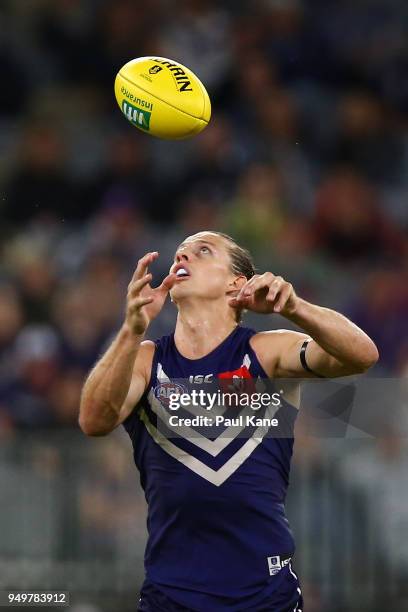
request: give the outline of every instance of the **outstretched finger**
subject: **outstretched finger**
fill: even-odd
[[[152,296],[148,296],[144,297],[140,296],[135,298],[129,303],[128,308],[129,311],[132,312],[137,310],[153,301],[153,297]]]
[[[130,283],[129,288],[129,295],[133,297],[137,295],[146,285],[148,285],[152,278],[152,274],[148,273],[143,277]]]
[[[174,285],[177,279],[177,275],[174,273],[169,273],[164,279],[160,285],[156,288],[154,290],[165,295],[169,292]]]
[[[249,306],[252,300],[252,296],[243,296],[239,297],[237,296],[235,297],[229,298],[228,303],[231,306],[235,308],[241,308]]]
[[[283,309],[291,294],[292,288],[290,285],[286,285],[282,290],[280,294],[279,298],[274,306],[273,310],[276,312],[279,312]]]
[[[247,296],[250,295],[252,291],[252,287],[255,281],[259,278],[258,276],[254,276],[243,285],[240,290],[238,290],[235,296],[235,300],[239,301],[245,297],[243,296]]]
[[[131,280],[131,284],[134,281],[139,279],[146,275],[148,267],[158,256],[158,252],[148,252],[139,260]]]
[[[238,301],[242,301],[251,296],[258,290],[268,286],[269,282],[268,278],[264,275],[259,275],[261,276],[256,276],[251,278],[242,288],[239,293],[237,297]]]
[[[237,296],[233,297],[231,297],[228,299],[228,303],[231,307],[236,308],[242,308],[242,302],[245,300],[239,301],[237,298]]]
[[[281,291],[284,284],[282,280],[278,278],[276,278],[272,283],[266,296],[266,300],[269,302],[273,302],[277,297]]]

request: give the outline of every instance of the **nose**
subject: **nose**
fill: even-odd
[[[176,254],[176,263],[179,263],[183,261],[189,261],[189,257],[187,251],[186,251],[183,249],[182,251],[178,251]]]

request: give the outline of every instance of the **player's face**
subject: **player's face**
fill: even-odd
[[[187,238],[179,247],[176,252],[174,262],[169,271],[178,273],[177,280],[171,291],[171,297],[176,303],[179,298],[195,296],[215,299],[225,296],[231,289],[231,283],[236,276],[231,270],[230,256],[226,239],[210,232],[201,232]]]

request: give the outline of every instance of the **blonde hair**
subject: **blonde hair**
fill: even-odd
[[[231,262],[231,269],[234,274],[243,275],[248,280],[253,277],[256,271],[252,257],[249,251],[237,244],[233,238],[227,234],[215,231],[211,231],[211,233],[222,237],[228,241],[228,250]],[[236,322],[241,322],[244,309],[242,308],[236,310]]]

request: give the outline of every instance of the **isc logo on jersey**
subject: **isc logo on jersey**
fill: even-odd
[[[209,374],[207,375],[190,375],[189,378],[189,382],[195,384],[205,383],[209,383],[213,381],[213,374]]]

